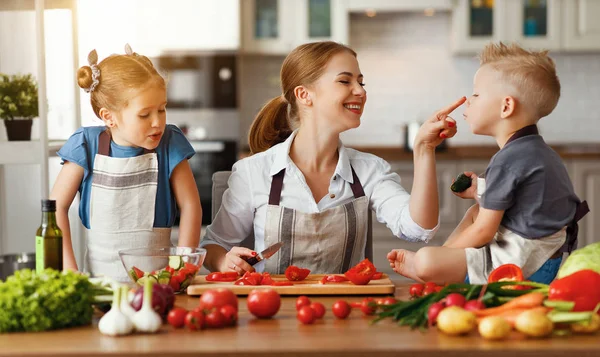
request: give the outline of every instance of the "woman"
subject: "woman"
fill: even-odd
[[[256,269],[280,274],[291,264],[310,269],[314,273],[340,273],[364,259],[369,209],[375,210],[379,222],[385,222],[396,236],[411,241],[428,241],[438,228],[438,200],[435,161],[435,147],[456,133],[456,122],[447,115],[464,102],[464,98],[436,114],[423,125],[416,138],[414,148],[415,177],[411,196],[401,187],[399,175],[390,171],[389,163],[375,156],[344,147],[339,138],[340,133],[358,127],[367,97],[355,52],[346,46],[333,42],[319,42],[300,45],[285,58],[281,71],[282,95],[273,99],[262,108],[253,122],[249,136],[250,149],[254,155],[235,164],[219,211],[201,243],[208,251],[205,266],[212,271],[235,271],[241,274],[255,269],[244,260],[257,254],[253,250],[237,246],[254,230],[256,251],[260,251],[279,241],[284,243],[278,253]]]

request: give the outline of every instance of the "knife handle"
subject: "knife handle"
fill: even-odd
[[[249,257],[242,257],[243,261],[244,259],[248,264],[252,266],[256,264],[260,261],[258,254],[257,256]]]

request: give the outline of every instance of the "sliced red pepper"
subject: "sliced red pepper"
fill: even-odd
[[[345,282],[349,280],[344,276],[342,275],[325,275],[320,281],[321,284],[332,283],[336,283]]]
[[[376,272],[373,276],[371,280],[377,280],[382,279],[383,275],[383,273],[381,272]]]
[[[286,278],[291,281],[301,281],[307,278],[310,273],[309,269],[302,268],[292,265],[286,269],[285,274]]]
[[[345,277],[349,279],[353,283],[356,285],[364,285],[368,284],[373,277],[376,272],[375,266],[371,263],[369,259],[367,258],[357,264],[344,273]]]
[[[508,281],[524,281],[523,273],[520,267],[514,264],[503,264],[495,269],[491,272],[488,278],[488,283]],[[516,285],[512,285],[510,286],[505,286],[504,289],[521,290],[529,289],[528,287]]]

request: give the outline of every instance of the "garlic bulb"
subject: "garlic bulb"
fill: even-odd
[[[134,318],[133,317],[133,316],[136,312],[131,305],[128,298],[127,297],[128,293],[128,289],[126,285],[122,287],[122,292],[120,308],[123,314],[124,314],[130,319]]]
[[[162,320],[159,314],[155,312],[152,306],[152,293],[153,295],[152,282],[149,278],[145,280],[142,308],[134,314],[132,320],[132,321],[137,331],[144,332],[153,333],[158,331],[162,324]]]
[[[117,336],[130,334],[133,330],[133,325],[130,319],[124,314],[122,312],[120,308],[121,294],[121,288],[117,283],[113,290],[113,300],[111,308],[100,320],[98,326],[100,333],[111,336]]]

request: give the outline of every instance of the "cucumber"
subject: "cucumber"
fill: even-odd
[[[169,267],[170,267],[175,270],[178,270],[184,266],[184,263],[181,256],[169,256],[169,264],[168,262]]]
[[[142,286],[144,286],[146,280],[150,280],[152,283],[156,283],[158,282],[158,278],[156,276],[152,275],[148,275],[140,278],[136,281],[136,283]]]
[[[456,179],[452,184],[450,188],[453,192],[457,192],[458,193],[462,192],[466,190],[471,186],[472,182],[471,178],[463,173],[462,173],[458,175]]]
[[[171,275],[168,271],[164,270],[165,271],[161,271],[158,275],[158,283],[161,284],[168,284],[170,280],[171,276]]]

